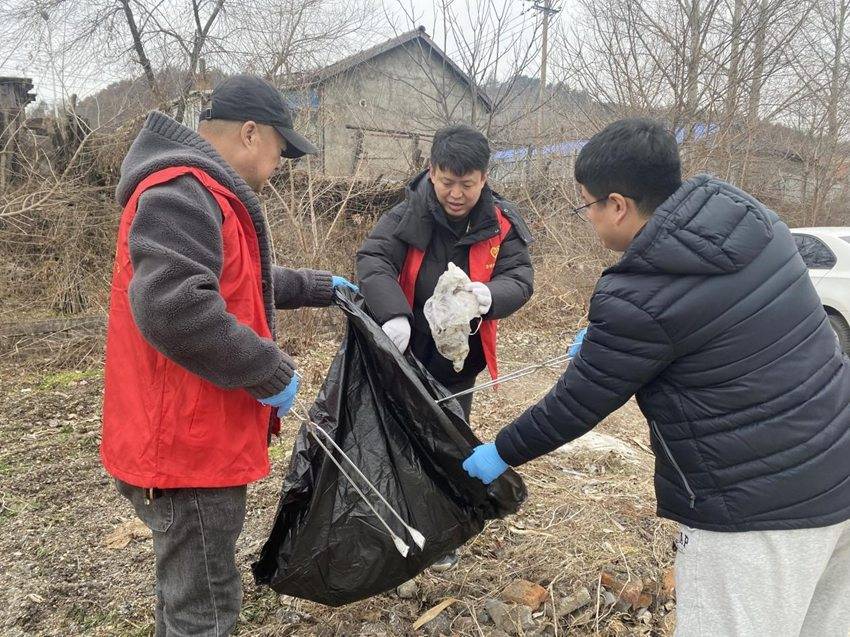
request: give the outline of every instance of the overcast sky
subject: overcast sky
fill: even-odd
[[[33,24],[32,32],[41,29],[41,33],[30,37],[19,46],[12,43],[10,50],[0,57],[0,75],[32,77],[38,98],[52,103],[54,96],[67,97],[74,93],[82,97],[93,93],[112,82],[141,74],[139,67],[129,62],[128,56],[124,54],[122,63],[110,63],[103,60],[86,59],[78,54],[64,53],[66,44],[74,35],[70,26],[56,18],[47,23],[36,20]],[[440,12],[436,9],[434,0],[381,0],[376,0],[381,8],[376,13],[372,33],[351,45],[356,48],[364,48],[422,24],[439,45],[445,47],[449,55],[460,62],[457,44],[445,35]],[[511,42],[528,32],[540,18],[529,0],[495,0],[494,4],[504,11],[504,41]],[[453,11],[457,14],[457,26],[470,31],[474,18],[468,15],[469,8],[477,3],[461,0],[453,0]],[[26,49],[34,40],[39,52],[34,56]],[[51,56],[55,63],[47,61]],[[115,57],[122,57],[119,51]]]

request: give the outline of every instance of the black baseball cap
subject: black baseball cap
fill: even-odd
[[[319,151],[312,143],[293,129],[291,112],[279,91],[268,82],[258,77],[244,74],[229,77],[216,86],[212,93],[210,106],[201,112],[199,120],[219,119],[244,122],[250,121],[271,126],[286,140],[286,147],[280,155],[287,158],[297,158],[307,154],[315,154]]]

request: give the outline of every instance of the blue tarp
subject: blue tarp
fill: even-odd
[[[492,153],[491,160],[495,163],[511,163],[528,159],[530,153],[532,157],[565,157],[577,154],[589,140],[585,139],[580,139],[560,142],[538,148],[528,147],[522,147],[500,150]],[[687,139],[692,141],[705,139],[714,135],[719,131],[719,126],[715,124],[700,123],[687,127],[681,127],[676,130],[677,143],[682,144]]]

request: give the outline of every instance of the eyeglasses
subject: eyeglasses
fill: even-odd
[[[573,214],[577,216],[584,221],[588,221],[588,218],[586,212],[587,209],[594,205],[608,200],[611,195],[609,194],[608,196],[586,204],[578,207],[573,208]],[[640,197],[632,197],[628,195],[623,195],[623,196],[631,199],[637,203],[640,201]]]
[[[577,216],[584,221],[588,221],[586,210],[595,204],[607,201],[610,195],[605,197],[581,206],[573,208],[573,214]]]

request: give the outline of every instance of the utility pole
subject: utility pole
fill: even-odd
[[[542,0],[533,4],[533,9],[542,13],[542,52],[540,74],[540,82],[538,99],[537,130],[538,145],[542,142],[541,138],[543,126],[543,105],[546,97],[548,45],[549,19],[551,15],[557,14],[560,10],[553,7],[554,0]]]

